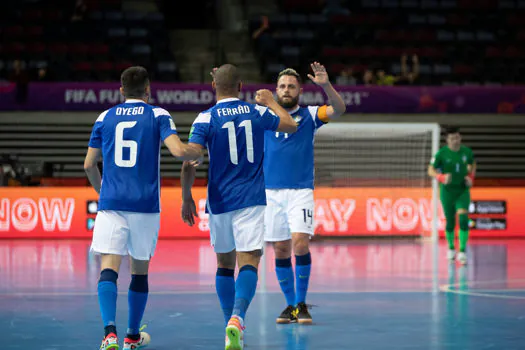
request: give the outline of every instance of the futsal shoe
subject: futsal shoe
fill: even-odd
[[[285,309],[284,309],[280,315],[276,320],[277,325],[278,324],[285,324],[296,323],[297,319],[294,312],[296,308],[290,305]]]
[[[243,325],[243,319],[238,316],[232,316],[229,321],[226,329],[225,350],[244,350],[244,331],[245,327]]]
[[[148,333],[144,332],[140,332],[140,339],[136,340],[132,340],[126,337],[124,341],[124,345],[123,349],[136,350],[145,348],[150,342],[150,336]]]
[[[113,333],[110,333],[104,338],[100,347],[100,350],[110,350],[108,349],[118,350],[119,348],[117,335]]]
[[[313,323],[312,318],[308,310],[308,306],[303,302],[302,302],[297,305],[297,307],[295,311],[295,315],[299,324],[306,324],[308,325]]]
[[[466,265],[467,263],[467,256],[465,252],[459,252],[457,256],[457,261],[462,265]]]
[[[456,256],[456,254],[455,250],[448,250],[447,255],[447,260],[451,261],[455,260]]]

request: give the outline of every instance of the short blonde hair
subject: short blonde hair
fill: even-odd
[[[291,68],[287,68],[283,70],[278,74],[277,81],[283,76],[294,76],[298,80],[299,84],[302,84],[302,80],[300,75],[299,74],[295,69]]]

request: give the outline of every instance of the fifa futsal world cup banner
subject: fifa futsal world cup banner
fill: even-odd
[[[348,113],[517,113],[525,113],[525,87],[392,87],[336,86],[346,104]],[[25,97],[19,93],[15,83],[0,83],[0,110],[77,111],[102,111],[122,101],[118,83],[30,83]],[[210,84],[153,83],[150,102],[171,111],[201,111],[214,105],[215,97]],[[307,83],[301,98],[301,104],[316,105],[327,103],[326,97],[320,88]],[[262,88],[275,89],[275,85],[245,84],[240,97],[249,102],[254,102],[255,91]]]
[[[432,209],[429,189],[405,188],[316,188],[315,193],[315,206],[314,217],[316,234],[324,236],[429,236],[432,225]],[[93,189],[85,187],[69,187],[16,188],[2,188],[0,199],[0,238],[91,238],[97,210],[98,196]],[[471,237],[525,237],[525,221],[521,218],[525,210],[525,188],[473,188],[470,212]],[[207,238],[209,234],[208,216],[205,212],[206,188],[200,187],[194,189],[194,197],[197,205],[198,217],[194,226],[190,228],[180,219],[181,201],[181,190],[176,188],[166,188],[162,190],[161,201],[162,212],[160,238]],[[441,208],[439,208],[439,231],[442,236],[445,222]]]

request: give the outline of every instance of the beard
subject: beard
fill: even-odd
[[[278,97],[277,101],[279,104],[281,106],[286,109],[289,109],[294,107],[298,104],[299,100],[299,96],[295,96],[297,97],[286,97],[286,99],[282,98],[283,97]]]

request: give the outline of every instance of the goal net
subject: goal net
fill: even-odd
[[[428,164],[439,148],[440,128],[436,123],[340,123],[334,122],[322,127],[316,134],[315,143],[315,180],[318,193],[326,189],[326,197],[333,193],[339,200],[348,199],[354,206],[354,211],[347,225],[342,227],[348,231],[346,236],[359,235],[382,236],[411,236],[437,240],[438,236],[438,184],[427,175]],[[344,231],[335,233],[339,235],[345,235]],[[322,231],[323,227],[318,225],[317,229]]]

